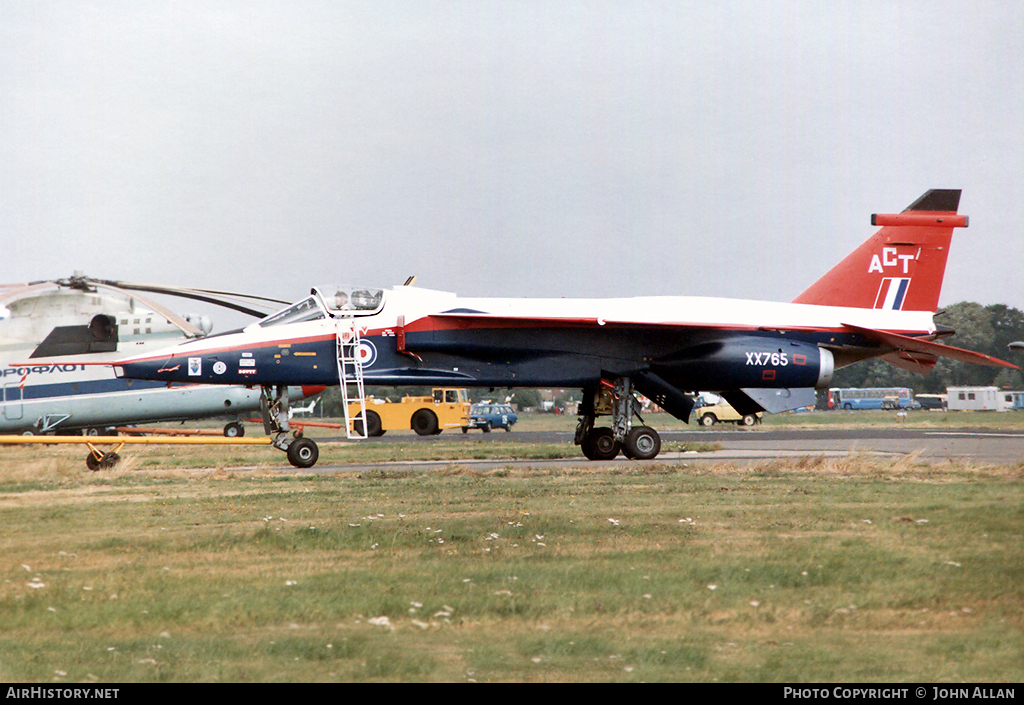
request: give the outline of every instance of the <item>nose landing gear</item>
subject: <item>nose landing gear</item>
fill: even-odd
[[[319,449],[315,442],[302,436],[301,431],[291,432],[288,411],[288,394],[287,387],[279,386],[264,386],[261,390],[261,411],[265,432],[272,438],[271,445],[285,452],[290,463],[297,468],[310,468],[318,461]]]

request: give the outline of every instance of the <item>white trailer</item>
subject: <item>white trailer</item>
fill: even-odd
[[[960,410],[982,410],[1007,411],[1013,408],[1014,404],[1013,392],[1007,392],[991,385],[990,387],[947,387],[947,402],[949,411]]]

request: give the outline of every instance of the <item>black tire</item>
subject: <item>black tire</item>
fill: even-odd
[[[382,428],[382,422],[378,413],[368,409],[366,413],[368,422],[368,431],[366,435],[369,437],[381,437],[385,432]],[[363,429],[362,419],[356,419],[353,423],[353,429],[357,434],[362,435]]]
[[[318,461],[319,451],[317,444],[313,441],[305,438],[295,438],[288,447],[287,452],[287,456],[290,463],[297,468],[308,468],[313,466]]]
[[[224,428],[224,436],[230,438],[239,438],[244,436],[245,432],[244,427],[241,423],[235,422],[230,422]]]
[[[714,414],[708,413],[700,417],[699,422],[701,426],[708,427],[713,426],[717,422],[717,418]]]
[[[89,452],[86,457],[85,461],[88,469],[93,472],[97,472],[100,468],[100,462],[95,456],[92,452]]]
[[[114,451],[110,451],[105,453],[100,461],[100,469],[112,469],[117,466],[121,459],[120,455]]]
[[[111,426],[109,427],[91,427],[85,430],[84,435],[96,437],[101,436],[115,436],[120,435],[116,428],[116,427]],[[79,431],[74,431],[71,435],[79,435]]]
[[[755,425],[757,421],[756,415],[748,414],[742,418],[740,423],[744,426],[751,427]]]
[[[412,429],[420,436],[436,435],[439,431],[438,419],[435,413],[428,409],[420,409],[412,415],[410,424]]]
[[[655,458],[660,451],[661,445],[660,435],[654,429],[644,426],[639,426],[632,429],[627,435],[622,445],[623,452],[629,459],[648,460]]]
[[[581,446],[585,457],[591,460],[610,460],[615,458],[619,453],[621,449],[620,443],[614,440],[614,434],[610,428],[594,428],[585,437]]]
[[[485,423],[482,427],[482,431],[485,433],[490,433],[492,429],[492,426],[490,422],[485,422]]]

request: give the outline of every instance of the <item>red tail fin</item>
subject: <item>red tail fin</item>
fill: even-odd
[[[957,215],[961,190],[929,190],[902,213],[894,215],[872,215],[872,224],[882,226],[875,234],[794,300],[795,303],[897,310],[936,311],[953,230],[957,227],[968,227],[968,217]]]

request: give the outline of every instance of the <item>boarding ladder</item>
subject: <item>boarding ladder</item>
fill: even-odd
[[[367,439],[368,431],[362,363],[359,355],[361,342],[359,329],[354,318],[350,314],[337,319],[337,359],[340,387],[344,411],[346,434],[349,439]],[[359,404],[359,416],[352,417],[350,413],[350,403],[357,400]]]

